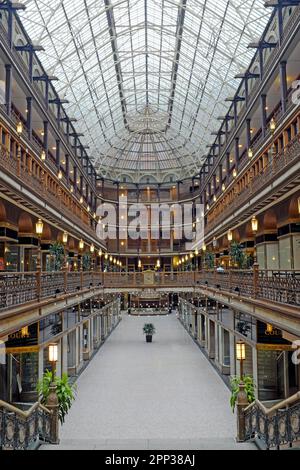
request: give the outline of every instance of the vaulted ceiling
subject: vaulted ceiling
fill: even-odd
[[[41,60],[48,72],[61,80],[55,85],[61,97],[70,100],[66,108],[69,114],[77,119],[78,132],[84,133],[84,143],[90,147],[89,153],[99,173],[117,179],[126,175],[133,180],[138,180],[145,175],[151,175],[159,181],[171,173],[180,178],[195,173],[200,166],[207,151],[207,145],[212,143],[211,132],[216,131],[219,125],[217,117],[227,112],[228,104],[223,101],[235,92],[238,84],[234,76],[243,71],[249,65],[253,52],[246,46],[261,35],[271,12],[263,7],[264,0],[54,0],[25,0],[26,10],[20,14],[27,30],[33,40],[44,46],[45,52],[40,53]]]

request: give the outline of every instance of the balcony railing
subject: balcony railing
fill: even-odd
[[[208,287],[213,289],[238,295],[243,297],[294,306],[298,306],[300,302],[300,271],[292,270],[287,271],[269,270],[260,270],[256,269],[250,270],[241,270],[231,269],[221,272],[214,270],[205,270],[197,272],[156,272],[152,271],[136,272],[101,272],[97,271],[85,272],[42,272],[14,273],[0,273],[0,310],[20,306],[29,302],[54,298],[67,294],[71,294],[92,288],[121,289],[150,288],[181,288]]]

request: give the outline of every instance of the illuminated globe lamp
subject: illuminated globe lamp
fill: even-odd
[[[54,343],[49,345],[48,354],[49,352],[49,362],[51,363],[52,369],[52,380],[54,383],[55,379],[55,372],[56,366],[58,359],[58,345]]]

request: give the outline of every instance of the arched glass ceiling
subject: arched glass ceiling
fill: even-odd
[[[172,171],[179,177],[194,173],[200,166],[207,149],[212,140],[211,132],[218,129],[217,117],[225,113],[228,106],[223,99],[234,94],[238,82],[233,78],[248,66],[253,53],[246,46],[261,35],[271,12],[263,7],[264,0],[55,0],[48,2],[42,0],[25,0],[26,9],[21,16],[32,39],[45,47],[46,52],[41,53],[41,59],[48,72],[59,77],[60,81],[56,86],[61,98],[67,98],[70,103],[65,107],[70,115],[78,120],[78,131],[85,134],[84,139],[96,167],[100,173],[116,178],[124,173],[131,173],[135,179],[146,173],[152,174],[159,180]],[[152,157],[155,149],[151,142],[167,146],[157,157]],[[132,142],[143,142],[148,141],[146,154],[143,146],[131,146]],[[145,127],[145,115],[149,119]]]

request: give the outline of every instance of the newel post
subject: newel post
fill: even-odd
[[[239,387],[239,391],[237,397],[237,401],[236,405],[237,411],[237,439],[236,437],[237,442],[244,442],[245,440],[246,431],[245,426],[245,416],[244,409],[248,406],[248,402],[247,395],[245,391],[245,384],[242,382],[240,382]]]
[[[50,443],[53,444],[59,444],[59,406],[57,392],[57,388],[55,382],[52,382],[50,386],[50,392],[48,396],[47,401],[46,407],[48,408],[51,413],[50,418]]]

